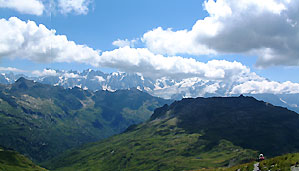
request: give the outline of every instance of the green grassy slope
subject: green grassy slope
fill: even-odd
[[[224,140],[219,141],[218,144],[212,145],[209,141],[202,138],[203,134],[193,133],[195,134],[189,134],[176,126],[176,118],[159,121],[153,121],[140,125],[125,133],[113,137],[98,143],[88,144],[76,150],[72,150],[44,164],[51,170],[67,171],[78,170],[110,171],[115,170],[167,170],[171,171],[180,170],[189,170],[199,168],[207,168],[234,165],[248,161],[256,156],[258,153],[252,150],[247,150],[232,144],[231,142]]]
[[[22,78],[14,84],[6,86],[0,86],[0,145],[13,149],[21,153],[31,157],[34,161],[40,162],[56,155],[67,149],[81,145],[85,143],[97,141],[123,131],[130,125],[139,123],[149,118],[155,108],[170,102],[159,98],[153,97],[146,93],[141,92],[135,89],[131,90],[122,90],[114,92],[102,91],[95,92],[85,91],[79,88],[67,89],[36,83]]]
[[[14,151],[6,150],[5,150],[2,148],[0,148],[0,170],[3,171],[46,171],[46,169],[40,167],[34,164],[34,163],[24,156]]]
[[[125,133],[118,135],[97,143],[87,144],[80,148],[72,150],[45,163],[44,167],[55,170],[146,170],[192,170],[205,168],[212,170],[218,168],[229,167],[254,160],[260,151],[269,157],[283,154],[287,152],[294,152],[299,150],[299,115],[284,108],[274,106],[264,102],[253,99],[255,98],[239,96],[241,97],[219,98],[208,98],[186,99],[156,109],[154,113],[149,121],[140,125],[129,127]]]

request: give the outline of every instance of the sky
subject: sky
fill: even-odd
[[[299,92],[299,54],[299,2],[294,0],[162,0],[111,0],[107,1],[97,0],[0,0],[0,71],[8,71],[23,72],[29,74],[43,72],[45,68],[68,70],[98,69],[107,72],[117,71],[136,73],[155,79],[165,77],[177,80],[196,77],[206,80],[240,81],[240,88],[250,91],[256,91],[261,88],[267,92]]]
[[[121,39],[127,39],[129,40],[141,37],[144,33],[157,27],[180,29],[191,28],[194,23],[199,19],[207,15],[202,9],[202,5],[203,1],[193,0],[189,0],[184,2],[180,0],[166,0],[162,1],[156,0],[148,1],[132,0],[126,1],[120,0],[98,1],[79,1],[77,2],[89,2],[87,6],[89,11],[85,14],[81,14],[77,12],[73,11],[66,13],[61,13],[59,8],[51,12],[44,10],[42,15],[37,15],[19,12],[12,8],[0,8],[0,18],[8,19],[11,17],[17,17],[23,21],[31,20],[37,23],[35,24],[43,24],[49,29],[55,29],[57,34],[62,35],[66,35],[69,40],[74,41],[78,44],[84,44],[94,49],[108,50],[112,50],[116,48],[111,42]],[[25,61],[19,62],[19,59],[15,61],[10,60],[2,60],[2,66],[9,67],[13,67],[15,66],[24,70],[48,68],[63,69],[78,69],[80,70],[88,68],[99,69],[92,66],[73,63],[64,65],[60,63],[50,64],[39,63],[37,64],[31,61]],[[48,5],[44,8],[50,8]],[[98,68],[103,69],[103,67]]]

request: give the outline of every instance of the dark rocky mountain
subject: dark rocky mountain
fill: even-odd
[[[222,139],[225,139],[232,142],[236,145],[249,149],[252,149],[266,153],[269,156],[273,156],[299,150],[299,116],[297,113],[290,111],[285,108],[274,106],[272,104],[257,100],[252,97],[239,96],[241,97],[236,97],[224,98],[220,97],[208,98],[184,99],[182,101],[176,102],[166,108],[166,106],[157,110],[152,116],[152,120],[165,117],[165,112],[171,117],[177,117],[179,121],[177,126],[191,133],[199,133],[203,131],[206,132],[204,138],[217,142]],[[158,111],[162,109],[162,113]]]
[[[51,170],[120,170],[167,170],[193,170],[203,168],[208,168],[212,170],[218,167],[228,167],[254,160],[258,153],[262,152],[268,157],[280,155],[286,153],[299,151],[299,114],[282,107],[278,107],[251,97],[239,96],[241,97],[221,97],[188,99],[184,99],[156,109],[150,120],[142,124],[129,127],[124,133],[120,134],[99,142],[86,145],[63,154],[43,164]]]
[[[84,143],[96,141],[124,131],[128,126],[142,122],[149,119],[154,109],[170,102],[170,101],[155,97],[149,95],[136,89],[126,90],[120,90],[112,92],[102,90],[94,92],[75,87],[71,89],[66,89],[62,87],[43,84],[20,77],[14,84],[6,85],[0,85],[0,145],[7,148],[11,148],[39,162],[54,156],[67,149],[78,146]]]

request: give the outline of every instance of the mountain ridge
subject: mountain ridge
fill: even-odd
[[[181,80],[176,80],[165,78],[154,80],[150,78],[144,77],[140,74],[136,74],[120,72],[106,73],[89,69],[81,72],[77,71],[64,71],[47,69],[52,73],[49,75],[42,75],[38,77],[30,77],[22,74],[4,73],[0,74],[0,83],[5,84],[12,83],[20,77],[24,77],[44,84],[48,84],[56,86],[62,86],[65,88],[81,87],[83,89],[87,89],[92,91],[103,90],[115,91],[117,90],[135,88],[148,93],[153,96],[160,97],[167,99],[181,100],[182,98],[195,97],[231,96],[240,94],[232,94],[231,92],[234,86],[241,84],[238,82],[233,82],[229,84],[220,81],[203,80],[199,78],[192,78]],[[255,98],[266,101],[272,104],[282,106],[294,111],[299,112],[299,94],[278,94],[260,93],[258,94],[243,94],[255,97]]]
[[[256,150],[276,156],[275,152],[280,150],[277,146],[278,141],[280,144],[280,148],[284,148],[282,144],[286,144],[290,141],[298,143],[299,139],[291,135],[299,135],[299,115],[295,112],[290,111],[285,108],[273,105],[263,101],[259,101],[252,97],[241,96],[237,97],[231,97],[227,98],[223,97],[199,98],[192,98],[184,99],[180,101],[172,103],[168,108],[162,107],[164,113],[168,114],[170,118],[176,116],[182,121],[178,123],[178,126],[192,133],[201,133],[197,130],[201,131],[207,129],[208,131],[207,136],[213,135],[212,139],[215,140],[216,136],[214,133],[208,133],[209,132],[218,132],[217,136],[221,139],[225,138],[226,139],[233,142],[242,147]],[[279,132],[279,136],[274,135],[264,139],[262,135],[266,134],[266,131],[275,132]],[[161,117],[161,111],[155,111],[151,118],[152,120]],[[276,126],[270,131],[267,127],[268,122],[271,124],[276,124]],[[238,141],[238,138],[251,143],[245,144],[240,142],[232,141],[233,139]],[[250,135],[258,140],[254,141],[249,137],[245,137],[249,135]],[[299,149],[299,144],[295,144],[294,149]],[[227,116],[231,117],[231,120],[226,119]],[[221,129],[227,130],[221,133]],[[268,145],[265,147],[260,147],[266,144]],[[279,126],[282,123],[284,127]],[[291,152],[292,150],[282,152]],[[196,113],[201,116],[196,116]],[[281,132],[284,128],[284,133]],[[245,129],[241,127],[247,127]],[[293,130],[289,128],[295,128]],[[266,142],[272,142],[272,144]]]

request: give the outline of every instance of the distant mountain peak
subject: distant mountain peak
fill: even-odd
[[[26,79],[27,78],[21,77],[15,81],[17,82],[16,83],[21,82],[30,81]]]
[[[23,77],[20,77],[13,85],[13,87],[17,88],[26,89],[33,87],[36,83],[32,80],[29,80]]]

